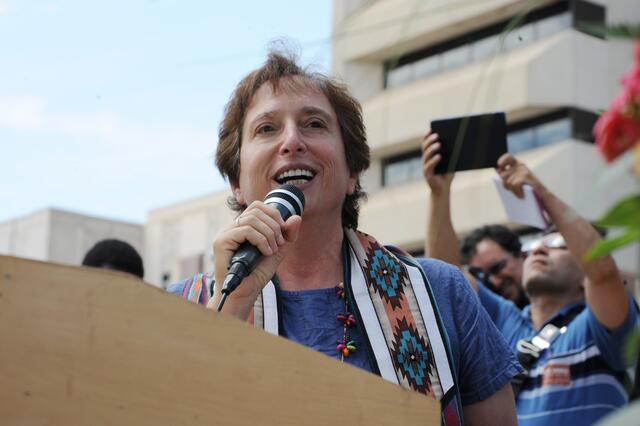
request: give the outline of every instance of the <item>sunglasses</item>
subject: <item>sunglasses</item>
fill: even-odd
[[[498,261],[489,267],[486,272],[490,276],[494,276],[500,273],[506,266],[509,260],[509,256],[504,258]]]
[[[566,243],[562,235],[558,233],[554,233],[546,236],[538,240],[533,241],[526,245],[522,247],[522,252],[528,255],[530,253],[543,247],[549,249],[566,249],[567,247]]]

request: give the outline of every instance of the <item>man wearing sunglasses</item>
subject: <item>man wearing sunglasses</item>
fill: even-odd
[[[517,354],[527,373],[514,384],[519,425],[550,425],[591,424],[617,408],[626,404],[629,381],[627,369],[636,365],[636,360],[625,360],[623,354],[624,340],[636,326],[638,317],[632,299],[627,293],[614,260],[608,256],[589,262],[584,261],[585,254],[601,237],[593,227],[550,191],[525,165],[508,153],[498,160],[497,171],[505,187],[519,197],[523,196],[523,184],[529,184],[534,188],[558,232],[546,236],[527,249],[528,253],[522,265],[522,284],[531,304],[521,310],[512,303],[490,291],[480,282],[470,277],[482,303],[497,327]],[[431,190],[431,209],[428,224],[429,233],[425,249],[430,256],[458,264],[457,238],[450,219],[449,189],[453,176],[437,176],[433,171],[439,160],[437,135],[428,134],[423,141],[423,171]]]
[[[521,245],[518,235],[504,226],[500,225],[487,225],[476,229],[463,239],[460,248],[460,256],[462,264],[467,266],[471,274],[483,281],[488,288],[522,308],[529,303],[522,287],[522,270],[524,258],[521,251]]]

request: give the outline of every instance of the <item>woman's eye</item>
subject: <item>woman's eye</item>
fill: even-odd
[[[256,131],[257,134],[261,134],[268,133],[275,131],[275,127],[272,125],[268,124],[264,124],[264,125],[259,126]]]
[[[308,123],[308,125],[309,127],[314,128],[324,128],[326,127],[324,123],[325,122],[323,122],[319,120],[313,120]]]

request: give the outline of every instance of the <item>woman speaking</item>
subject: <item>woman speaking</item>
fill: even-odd
[[[254,325],[381,376],[404,387],[425,394],[441,402],[443,424],[515,424],[515,409],[509,380],[521,370],[511,352],[487,316],[462,274],[455,268],[436,260],[414,259],[395,248],[383,246],[371,236],[357,231],[359,203],[364,196],[359,177],[369,167],[369,151],[359,102],[349,94],[345,86],[324,75],[305,71],[286,55],[272,51],[264,65],[242,79],[232,95],[219,130],[216,165],[231,185],[230,206],[240,214],[219,232],[213,243],[215,270],[208,274],[200,274],[170,287],[170,291],[217,309],[222,297],[222,286],[233,255],[246,242],[256,247],[263,256],[256,267],[224,301],[224,312]],[[305,196],[304,216],[294,215],[284,221],[275,206],[262,201],[268,193],[284,184],[295,185]],[[408,226],[389,218],[389,226]]]

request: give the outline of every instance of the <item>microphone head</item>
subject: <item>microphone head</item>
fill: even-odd
[[[305,198],[303,193],[300,189],[293,185],[285,184],[276,189],[269,192],[265,198],[265,204],[274,204],[276,208],[280,211],[284,220],[286,220],[293,215],[297,215],[302,216],[305,203]]]

